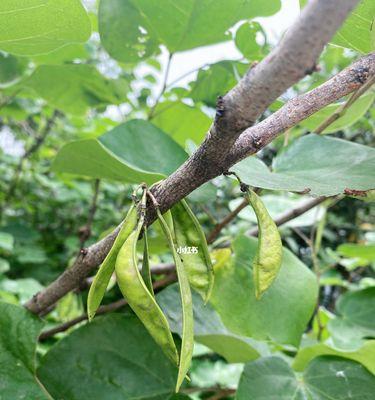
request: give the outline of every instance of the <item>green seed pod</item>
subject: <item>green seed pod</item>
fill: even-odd
[[[132,231],[134,230],[137,223],[137,209],[133,204],[128,212],[119,232],[111,249],[104,260],[99,269],[90,288],[88,295],[87,306],[88,319],[91,321],[95,315],[96,312],[101,303],[109,283],[111,277],[115,269],[116,258],[121,247]]]
[[[135,313],[144,325],[156,342],[164,352],[174,363],[178,365],[179,359],[178,352],[173,339],[168,322],[165,316],[144,282],[138,268],[137,251],[137,242],[143,226],[144,220],[145,194],[142,200],[140,216],[136,230],[132,232],[119,251],[115,267],[116,275],[118,284],[122,293]]]
[[[192,297],[188,277],[183,265],[182,261],[177,252],[174,244],[173,237],[168,224],[163,217],[159,209],[157,209],[158,217],[170,247],[175,262],[178,279],[179,284],[183,316],[182,331],[182,341],[178,377],[176,387],[176,391],[177,393],[187,373],[190,366],[194,347],[194,326],[192,302]]]
[[[152,282],[150,266],[149,261],[149,251],[147,233],[147,229],[144,229],[143,236],[144,245],[143,258],[141,273],[141,275],[147,288],[148,288],[150,292],[154,297],[154,292]]]
[[[182,258],[184,267],[188,275],[190,285],[201,295],[206,303],[209,299],[214,281],[214,277],[212,264],[205,236],[200,224],[185,200],[182,200],[172,208],[172,212],[174,224],[174,228],[177,245],[181,248],[180,257]]]
[[[282,258],[282,245],[280,236],[276,225],[270,216],[261,199],[257,196],[255,192],[248,190],[246,196],[255,213],[257,218],[259,231],[258,238],[258,246],[256,255],[253,261],[253,273],[256,298],[259,299],[270,286],[276,277],[281,266]]]

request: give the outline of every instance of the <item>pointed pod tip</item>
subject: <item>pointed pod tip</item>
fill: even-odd
[[[182,377],[180,376],[178,376],[177,383],[175,388],[175,392],[178,393],[182,384],[183,384],[184,379],[186,378],[188,382],[191,382],[190,376],[186,375]]]
[[[256,291],[255,296],[257,301],[258,299],[258,302],[261,298],[263,294],[263,293],[264,292]]]

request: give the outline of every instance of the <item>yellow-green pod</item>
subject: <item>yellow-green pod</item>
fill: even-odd
[[[214,281],[213,269],[205,235],[199,222],[185,200],[182,200],[172,208],[173,221],[176,240],[180,250],[180,257],[182,258],[184,267],[188,275],[190,285],[201,295],[205,302],[207,302],[211,293]]]
[[[183,318],[182,329],[182,339],[178,377],[176,387],[176,393],[178,391],[185,378],[191,363],[194,346],[194,323],[193,316],[192,297],[187,274],[184,268],[182,260],[176,250],[172,234],[167,223],[163,217],[159,209],[157,209],[158,217],[170,247],[175,262],[180,291]]]
[[[100,267],[95,277],[88,293],[87,308],[88,318],[90,322],[93,318],[97,310],[100,305],[105,293],[112,275],[115,269],[116,258],[121,247],[130,234],[135,229],[137,222],[137,209],[133,204],[128,212],[119,232],[112,247]]]
[[[256,298],[259,300],[263,293],[268,289],[275,279],[281,266],[282,258],[282,242],[276,225],[270,216],[260,197],[257,196],[255,192],[248,190],[246,196],[255,213],[257,218],[259,231],[258,236],[258,246],[256,255],[253,261],[253,273]]]
[[[149,251],[147,233],[147,229],[144,229],[143,236],[144,247],[142,264],[141,275],[146,286],[152,295],[154,295],[154,291],[153,289],[151,273],[149,261]]]
[[[150,334],[168,357],[177,365],[179,361],[178,352],[174,342],[168,321],[144,282],[138,267],[136,246],[144,221],[144,215],[141,215],[137,228],[130,235],[121,248],[118,254],[115,267],[117,282],[122,293],[135,313],[144,325]]]

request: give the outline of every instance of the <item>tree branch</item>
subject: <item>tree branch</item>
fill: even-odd
[[[164,212],[201,185],[226,171],[235,163],[247,155],[257,152],[293,123],[297,123],[326,105],[357,89],[375,74],[375,54],[365,57],[308,95],[300,96],[290,102],[275,114],[253,128],[248,129],[237,139],[243,126],[253,121],[285,90],[311,69],[324,45],[339,27],[357,1],[351,0],[316,0],[309,3],[302,15],[283,40],[281,45],[244,77],[240,84],[241,88],[234,89],[219,102],[215,121],[202,145],[177,171],[152,189],[154,195],[160,205],[160,209]],[[100,265],[111,247],[120,227],[108,236],[90,247],[75,261],[74,265],[26,304],[27,308],[34,313],[39,314],[80,283],[94,268]],[[235,103],[238,99],[241,108],[245,104],[251,104],[249,114],[243,110],[239,113],[239,122],[233,123]],[[155,210],[150,204],[147,210],[147,226],[155,220]],[[261,74],[266,74],[268,81],[264,81]],[[296,111],[290,106],[294,100]],[[264,89],[266,93],[264,96],[259,93]],[[325,98],[325,102],[321,102],[320,95]],[[231,150],[232,144],[237,140],[236,145]],[[264,88],[258,83],[263,81]],[[249,94],[244,90],[246,85]],[[242,96],[246,96],[246,100],[242,100]],[[232,122],[223,122],[227,119]]]
[[[228,152],[244,130],[253,124],[274,100],[278,98],[283,92],[307,74],[311,73],[324,46],[331,38],[350,12],[359,0],[312,0],[304,9],[300,17],[284,36],[280,43],[270,54],[254,67],[250,69],[237,85],[223,97],[218,98],[216,117],[204,141],[191,157],[176,171],[166,179],[154,187],[152,191],[160,206],[161,211],[164,212],[199,186],[224,172],[238,160],[232,157],[226,157]],[[156,211],[149,206],[147,217],[147,224],[152,223],[156,217]],[[263,146],[256,141],[252,149],[254,153]],[[359,84],[351,90],[358,89]]]
[[[279,135],[326,106],[360,88],[373,79],[375,75],[375,53],[371,53],[361,58],[356,62],[339,73],[328,81],[307,93],[303,94],[292,99],[277,111],[270,116],[253,127],[246,129],[233,146],[227,159],[227,164],[232,165],[249,155],[253,154],[268,144]]]
[[[48,330],[42,332],[39,337],[39,341],[45,340],[53,336],[58,333],[63,332],[69,329],[79,323],[88,319],[87,312],[77,317],[62,324]],[[103,305],[98,308],[96,315],[99,315],[115,311],[127,305],[127,302],[124,298],[112,303],[107,305]],[[153,287],[155,291],[164,287],[176,281],[177,277],[174,271],[168,275],[164,278],[154,282]]]
[[[316,128],[314,132],[317,134],[321,133],[329,126],[334,122],[345,114],[348,108],[352,106],[354,102],[358,100],[366,91],[370,89],[375,82],[375,75],[363,85],[353,93],[347,101],[343,104],[331,115]]]

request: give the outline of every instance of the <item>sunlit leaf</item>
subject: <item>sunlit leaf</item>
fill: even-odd
[[[294,141],[286,150],[274,158],[272,172],[267,167],[264,163],[255,157],[249,157],[234,166],[231,170],[236,172],[244,182],[252,186],[274,190],[284,190],[300,192],[307,192],[312,195],[319,196],[332,196],[350,190],[369,190],[375,188],[375,149],[340,139],[326,137],[310,134]]]
[[[170,52],[183,51],[197,47],[216,43],[226,40],[230,40],[230,36],[226,34],[227,30],[240,20],[271,15],[277,12],[280,8],[280,0],[270,0],[266,2],[259,0],[233,0],[229,2],[225,0],[218,0],[214,2],[210,0],[186,0],[182,2],[171,2],[167,0],[160,0],[156,2],[150,2],[146,0],[101,0],[99,10],[99,30],[102,42],[105,48],[113,58],[125,62],[133,62],[151,55],[157,51],[159,44],[164,44]]]
[[[166,134],[147,121],[139,120],[133,120],[120,125],[96,139],[81,140],[69,143],[60,150],[52,166],[55,171],[100,178],[115,180],[132,183],[139,183],[143,181],[150,184],[160,180],[174,171],[188,157],[183,149]]]
[[[139,321],[134,317],[119,315],[112,315],[98,318],[92,322],[80,328],[64,339],[51,349],[42,360],[37,373],[38,377],[54,398],[62,398],[66,400],[88,399],[93,400],[109,399],[114,400],[131,400],[135,398],[145,400],[164,400],[169,398],[174,392],[177,370],[166,357]]]
[[[33,55],[46,53],[70,43],[83,42],[88,41],[91,31],[90,21],[86,12],[79,0],[59,0],[58,2],[51,0],[2,0],[0,6],[0,49],[10,53],[21,55]]]
[[[158,105],[155,110],[154,116],[151,120],[153,124],[154,124],[170,135],[177,143],[184,147],[187,140],[193,140],[197,145],[201,142],[206,134],[211,124],[211,119],[198,108],[189,106],[180,102],[163,102]]]
[[[1,331],[0,340],[0,390],[2,399],[22,399],[45,400],[50,398],[45,392],[35,377],[35,356],[37,338],[43,325],[41,321],[31,314],[25,308],[0,302],[0,327]]]
[[[230,260],[222,265],[214,267],[215,275],[215,282],[211,302],[227,328],[240,335],[260,339],[270,338],[276,342],[297,346],[315,307],[317,292],[317,282],[310,270],[288,250],[284,249],[282,265],[278,276],[273,284],[260,300],[256,299],[251,265],[257,249],[257,239],[240,236],[233,243],[235,254]]]
[[[297,377],[286,361],[277,357],[271,357],[260,359],[246,365],[237,392],[236,400],[259,400],[275,398],[284,399],[303,400],[309,398],[316,400],[336,400],[351,399],[353,395],[363,400],[372,400],[375,389],[375,377],[359,363],[333,356],[320,356],[311,361],[301,377]]]

